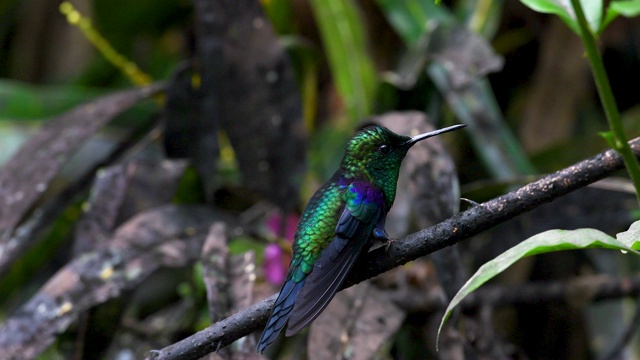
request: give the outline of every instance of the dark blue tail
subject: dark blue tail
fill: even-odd
[[[297,283],[292,280],[287,280],[283,286],[274,304],[273,310],[271,315],[263,332],[257,347],[257,351],[261,353],[276,339],[278,335],[287,323],[295,302],[298,293],[304,285],[305,279]]]

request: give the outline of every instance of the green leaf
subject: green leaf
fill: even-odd
[[[576,19],[570,4],[568,1],[542,0],[520,0],[526,6],[537,12],[548,14],[554,14],[558,16],[575,32],[580,34]]]
[[[47,118],[57,115],[79,104],[95,98],[97,96],[104,94],[104,91],[77,86],[68,85],[64,86],[37,86],[13,80],[0,80],[0,120],[31,120]]]
[[[580,31],[575,13],[570,0],[520,0],[524,5],[535,11],[542,13],[554,14],[560,17],[576,34],[580,35]],[[590,28],[592,32],[596,33],[600,31],[602,16],[602,0],[580,0],[581,5]]]
[[[587,21],[593,33],[599,33],[602,25],[603,7],[603,0],[580,0],[581,5],[585,14]],[[567,1],[569,0],[562,0]],[[576,20],[577,24],[577,18]]]
[[[278,34],[290,34],[294,32],[294,22],[292,21],[293,13],[291,3],[287,0],[272,0],[270,1],[262,2],[265,12],[270,20],[272,25]]]
[[[529,256],[556,251],[591,248],[604,248],[638,253],[634,249],[639,248],[640,244],[635,240],[640,238],[640,222],[635,222],[627,232],[618,234],[618,239],[614,238],[598,230],[592,229],[564,230],[550,230],[536,235],[527,239],[480,267],[476,272],[464,285],[453,298],[447,308],[440,325],[438,332],[438,338],[444,324],[455,308],[464,298],[482,285],[502,272],[517,261]]]
[[[634,17],[640,15],[640,0],[624,0],[622,1],[615,1],[611,2],[606,12],[606,15],[602,26],[601,31],[609,25],[611,21],[612,21],[620,15],[627,17]]]
[[[640,250],[640,221],[635,221],[630,227],[627,231],[619,233],[616,236],[617,240],[624,244],[626,246],[636,251]]]
[[[640,14],[640,0],[626,0],[622,1],[617,1],[611,2],[608,11],[614,11],[623,16],[628,17],[634,17]]]
[[[430,21],[434,20],[440,23],[453,23],[454,17],[441,7],[435,4],[433,0],[406,0],[402,1],[392,0],[377,0],[378,5],[380,6],[384,14],[395,30],[407,45],[411,45],[416,44],[421,37],[426,33]]]
[[[367,40],[365,27],[352,0],[312,0],[311,4],[319,27],[322,39],[328,58],[334,80],[345,104],[352,121],[357,121],[371,114],[373,107],[373,100],[377,84],[377,78],[374,67],[367,50]]]
[[[616,147],[615,135],[614,135],[613,131],[601,131],[603,132],[599,132],[598,135],[605,139],[605,140],[610,147],[615,149]]]

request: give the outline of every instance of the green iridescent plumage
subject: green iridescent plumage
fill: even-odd
[[[333,238],[336,225],[338,219],[334,216],[340,209],[342,205],[340,199],[343,192],[340,188],[337,183],[333,183],[328,186],[321,189],[311,198],[307,206],[310,211],[304,211],[300,219],[295,236],[294,251],[294,256],[290,268],[296,270],[291,274],[293,281],[301,281],[303,276],[307,275],[311,272],[314,262],[323,250]]]
[[[286,325],[286,336],[295,334],[315,319],[328,304],[338,290],[344,279],[360,254],[367,251],[371,244],[371,239],[388,240],[384,227],[386,216],[394,201],[400,165],[409,148],[417,142],[435,135],[460,128],[465,125],[458,125],[424,134],[412,138],[396,134],[385,128],[377,125],[370,125],[362,129],[350,140],[338,171],[311,198],[303,212],[294,237],[293,254],[286,280],[274,305],[272,313],[258,345],[258,351],[263,352]]]

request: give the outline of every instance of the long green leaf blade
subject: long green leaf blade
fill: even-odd
[[[636,222],[631,227],[629,231],[618,235],[618,240],[596,229],[560,230],[550,230],[536,235],[527,239],[480,267],[458,292],[451,301],[445,312],[438,331],[438,337],[444,324],[455,308],[464,298],[482,285],[502,272],[517,261],[529,256],[556,251],[591,248],[604,248],[616,250],[635,252],[633,247],[639,244],[636,240],[640,231],[640,222]]]
[[[367,50],[367,40],[365,27],[352,0],[313,0],[311,2],[328,58],[334,80],[340,93],[344,100],[349,114],[352,121],[357,121],[371,114],[373,107],[373,99],[377,84],[377,78],[374,67]]]

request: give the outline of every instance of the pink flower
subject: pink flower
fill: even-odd
[[[267,218],[267,228],[271,231],[273,235],[283,237],[291,242],[292,242],[294,237],[298,222],[299,222],[299,216],[295,214],[290,214],[286,216],[285,224],[282,223],[282,217],[279,212],[275,212]],[[284,224],[284,229],[282,228]]]
[[[290,257],[278,243],[271,243],[266,246],[264,250],[264,257],[263,266],[266,280],[272,284],[279,285],[284,282]],[[274,236],[283,237],[291,243],[293,240],[297,225],[299,220],[299,216],[295,214],[290,214],[286,216],[285,222],[283,225],[281,213],[275,212],[267,218],[267,228]]]
[[[283,265],[284,252],[280,246],[275,243],[271,243],[266,246],[264,250],[264,260],[263,264],[265,276],[267,281],[273,284],[281,284],[284,282],[286,274],[286,269],[284,263]]]

